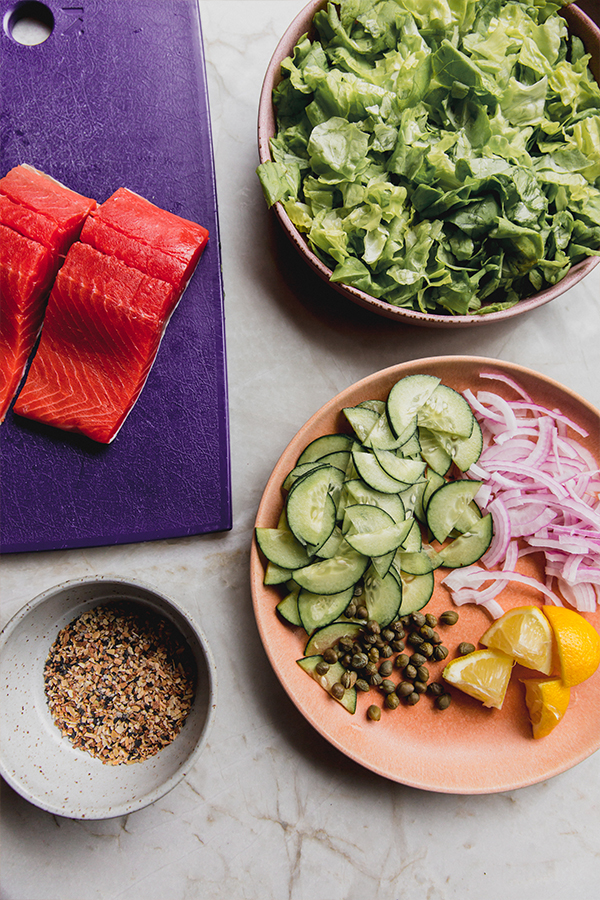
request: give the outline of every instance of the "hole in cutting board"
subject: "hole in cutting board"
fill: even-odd
[[[40,2],[24,2],[15,7],[6,20],[5,27],[8,34],[17,42],[23,45],[32,46],[43,43],[51,34],[54,28],[54,17],[52,11],[44,4]]]

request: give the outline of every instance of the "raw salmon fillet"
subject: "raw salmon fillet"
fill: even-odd
[[[57,272],[69,247],[79,236],[84,219],[96,205],[95,201],[70,190],[43,173],[24,165],[12,169],[0,182],[0,423],[4,419],[22,377],[42,324],[46,299]]]
[[[103,444],[112,441],[136,401],[146,381],[170,317],[188,283],[207,242],[209,233],[201,226],[164,211],[130,191],[121,188],[87,218],[79,242],[72,245],[51,292],[40,342],[24,386],[13,408],[16,413],[68,431],[79,432]]]
[[[209,233],[202,226],[161,209],[128,189],[120,188],[96,209],[86,221],[80,239],[104,253],[113,255],[147,274],[173,284],[178,290],[182,290],[188,282],[208,241]]]
[[[14,408],[15,413],[70,431],[81,432],[101,443],[110,443],[142,390],[157,351],[164,328],[176,301],[175,291],[171,285],[148,276],[82,243],[75,243],[57,277],[49,299],[40,344]]]

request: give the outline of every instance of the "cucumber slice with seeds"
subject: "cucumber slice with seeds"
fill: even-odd
[[[369,563],[369,559],[352,548],[344,541],[339,552],[335,557],[315,562],[294,571],[293,578],[304,588],[314,593],[331,594],[338,593],[354,586],[362,576]]]
[[[424,374],[405,376],[393,386],[389,393],[387,401],[387,410],[390,423],[395,433],[400,436],[411,423],[414,417],[433,393],[440,383],[440,378]]]
[[[348,637],[353,641],[359,637],[362,631],[363,625],[360,623],[344,622],[335,622],[314,632],[307,642],[304,651],[305,656],[309,656],[317,654],[323,654],[326,650],[336,646],[339,641],[342,637]]]
[[[377,622],[383,628],[397,618],[401,607],[402,595],[401,583],[390,571],[382,579],[372,566],[364,576],[364,589],[361,599],[368,612],[368,618]]]
[[[400,615],[407,615],[411,613],[416,612],[424,608],[432,597],[435,584],[434,576],[432,572],[420,575],[411,575],[400,571],[399,576],[401,580],[402,588],[402,601],[400,609]]]
[[[398,493],[406,487],[406,484],[399,481],[388,474],[381,466],[374,455],[365,451],[353,451],[352,457],[359,476],[369,487],[380,492],[393,494]]]
[[[484,516],[468,531],[456,538],[440,551],[443,565],[450,568],[461,568],[472,564],[481,558],[490,545],[493,535],[493,524],[492,517],[489,513]]]
[[[296,538],[292,532],[286,529],[264,528],[258,527],[255,532],[258,545],[265,557],[276,565],[288,570],[299,568],[308,564],[310,557],[306,549]]]
[[[346,689],[343,695],[339,700],[331,695],[331,687],[340,681],[343,674],[346,670],[339,662],[332,664],[325,675],[319,675],[316,670],[318,663],[322,661],[322,656],[318,655],[317,656],[305,657],[297,660],[298,665],[312,677],[331,697],[342,705],[346,710],[352,714],[355,712],[357,703],[357,693],[354,687]]]
[[[313,440],[304,450],[298,458],[296,465],[317,460],[328,454],[343,451],[347,451],[351,449],[354,439],[349,435],[341,433],[335,433],[327,435],[321,436]]]
[[[286,509],[289,528],[300,542],[318,549],[332,534],[336,521],[336,503],[332,495],[341,489],[344,473],[332,466],[318,466],[293,485],[288,495]]]
[[[297,599],[298,614],[305,631],[310,635],[318,629],[330,624],[339,618],[343,613],[352,599],[353,593],[353,586],[341,593],[325,595],[313,593],[302,588]]]
[[[474,480],[464,479],[460,480],[447,482],[435,491],[430,498],[426,512],[427,524],[431,532],[440,543],[444,542],[476,495],[482,483]]]
[[[418,424],[431,430],[443,432],[465,438],[470,437],[473,428],[474,416],[471,408],[463,396],[452,388],[440,383],[417,412]]]

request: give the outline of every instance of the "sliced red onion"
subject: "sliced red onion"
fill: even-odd
[[[443,580],[457,602],[477,602],[495,617],[501,606],[495,598],[510,580],[525,583],[539,589],[550,602],[561,605],[564,600],[582,611],[596,609],[600,599],[600,472],[597,459],[572,435],[587,437],[587,431],[560,411],[549,409],[535,402],[515,380],[498,373],[485,372],[480,377],[506,384],[516,393],[514,402],[488,390],[463,392],[481,425],[484,444],[479,460],[468,470],[467,477],[484,481],[476,500],[482,509],[493,514],[494,538],[481,562],[486,568],[473,566],[451,573]],[[517,560],[530,553],[544,554],[546,584],[516,572]]]

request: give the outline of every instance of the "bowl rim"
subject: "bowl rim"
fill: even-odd
[[[356,304],[386,318],[405,324],[429,327],[476,327],[495,322],[508,320],[546,304],[564,293],[584,279],[600,262],[600,257],[590,256],[571,267],[559,282],[522,300],[508,309],[480,315],[448,315],[422,312],[394,306],[355,287],[331,282],[332,271],[314,252],[288,216],[281,201],[277,201],[271,208],[288,238],[309,265],[311,269],[335,290]],[[287,28],[277,45],[266,70],[259,98],[257,131],[259,160],[261,164],[272,159],[269,143],[275,132],[275,116],[272,101],[272,89],[281,79],[280,62],[290,55],[297,40],[310,29],[312,19],[317,11],[326,7],[329,0],[309,0]],[[589,65],[600,82],[600,27],[589,16],[573,3],[559,11],[576,33],[583,28],[589,35],[592,45],[592,59]]]
[[[151,584],[140,580],[133,580],[115,575],[108,574],[70,579],[46,589],[28,601],[12,615],[0,632],[0,658],[13,634],[34,611],[62,592],[96,586],[108,588],[112,585],[126,589],[139,590],[148,594],[150,599],[156,598],[177,615],[170,620],[178,627],[177,616],[187,625],[197,642],[206,666],[207,686],[206,714],[200,735],[194,747],[169,778],[136,799],[121,803],[111,804],[109,809],[104,805],[101,812],[92,805],[68,808],[64,805],[53,804],[50,800],[39,797],[27,788],[5,764],[3,751],[0,746],[0,775],[15,792],[42,810],[65,818],[97,820],[120,817],[149,806],[168,793],[186,776],[196,763],[207,742],[215,720],[217,701],[217,670],[212,651],[204,633],[192,614],[180,604]],[[108,599],[105,594],[96,598],[90,597],[89,608],[106,603]],[[131,602],[151,606],[144,599],[133,597],[127,597]],[[160,611],[163,616],[170,618],[165,611]]]

